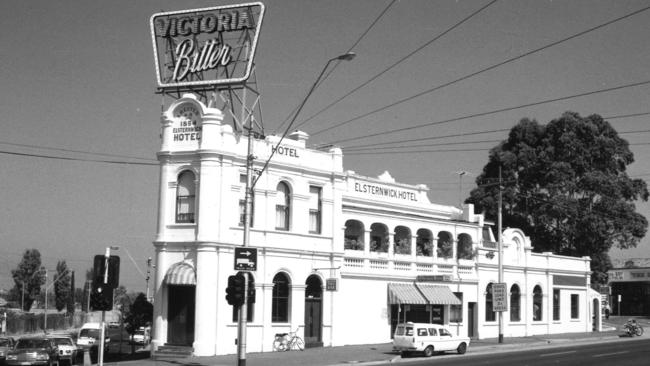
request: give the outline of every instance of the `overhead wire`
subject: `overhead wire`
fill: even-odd
[[[498,1],[499,0],[493,0],[463,19],[425,43],[420,46],[388,67],[379,72],[369,79],[332,102],[303,121],[295,126],[297,128],[303,125],[349,96],[359,90],[366,86],[398,65],[410,58],[414,55],[433,43],[478,14]]]
[[[372,137],[381,136],[394,133],[401,132],[437,125],[453,122],[466,119],[485,116],[498,113],[520,109],[559,101],[596,94],[645,85],[650,84],[650,80],[607,88],[561,97],[534,102],[511,107],[502,108],[490,111],[477,113],[438,121],[430,122],[418,125],[383,131],[371,134],[364,135],[346,138],[326,143],[330,145],[348,141],[364,139]]]
[[[392,0],[384,9],[374,20],[370,25],[357,39],[347,52],[351,52],[361,41],[377,23],[386,13],[393,5],[397,0]],[[300,106],[296,106],[289,114],[279,126],[275,128],[272,134],[274,134],[286,124],[296,112]],[[340,59],[334,65],[330,71],[319,81],[315,88],[317,88],[327,79],[340,63]],[[301,123],[295,127],[297,128],[304,123]]]
[[[643,8],[590,28],[546,45],[500,62],[477,71],[448,82],[423,91],[384,106],[357,116],[329,127],[319,130],[310,135],[315,136],[358,120],[393,107],[406,102],[431,93],[446,87],[471,78],[478,75],[497,68],[523,58],[534,54],[576,38],[605,27],[614,23],[621,21],[645,11],[650,10],[650,6]]]

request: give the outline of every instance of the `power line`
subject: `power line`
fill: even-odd
[[[146,160],[151,161],[155,161],[152,159],[132,156],[115,154],[101,153],[92,152],[80,150],[67,149],[63,148],[58,148],[39,146],[35,145],[23,144],[0,141],[0,144],[13,146],[20,147],[24,147],[44,150],[59,151],[66,152],[79,153],[99,156],[114,157],[132,159]]]
[[[343,139],[327,143],[328,144],[335,144],[349,141],[362,139],[399,132],[448,123],[466,119],[485,116],[502,112],[510,111],[559,101],[580,97],[602,93],[632,87],[640,86],[650,84],[650,80],[640,82],[608,88],[600,89],[593,91],[581,93],[563,97],[549,99],[516,106],[503,108],[495,110],[467,115],[418,125],[379,132],[372,134],[365,135]]]
[[[360,35],[354,44],[350,47],[346,53],[348,53],[352,51],[375,25],[384,15],[389,9],[397,0],[392,0],[384,9],[375,19],[365,31]],[[295,114],[299,106],[296,106],[292,111],[279,126],[274,129],[273,134],[283,127],[283,125],[289,121],[291,117]],[[318,87],[327,79],[340,63],[339,59],[334,65],[330,71],[319,81],[316,87]],[[302,125],[304,122],[295,127],[297,128]]]
[[[650,9],[649,6],[628,14],[580,32],[565,38],[558,41],[553,42],[541,47],[514,57],[467,75],[424,91],[418,93],[409,97],[405,98],[353,118],[339,123],[330,127],[311,133],[314,136],[344,125],[387,109],[443,88],[457,83],[461,81],[466,80],[475,76],[523,58],[573,39],[630,17]]]
[[[112,164],[127,165],[157,166],[160,164],[156,163],[134,162],[111,160],[88,159],[80,158],[62,157],[49,155],[39,154],[32,154],[7,151],[0,150],[0,154],[14,155],[19,156],[29,157],[33,157],[58,160],[73,161],[91,162]]]
[[[414,55],[434,42],[461,25],[499,0],[494,0],[482,7],[432,39],[420,46],[410,53],[366,81],[334,101],[305,120],[297,125],[296,128],[300,127],[308,122],[318,115],[327,110],[338,103],[342,100],[369,84],[396,66]]]
[[[499,142],[503,140],[491,140],[469,141],[462,141],[442,143],[435,144],[419,145],[383,146],[385,147],[379,147],[382,145],[387,145],[400,143],[401,144],[408,142],[415,142],[440,139],[452,137],[462,137],[466,136],[484,134],[508,131],[512,129],[498,129],[494,130],[489,130],[476,132],[455,134],[449,135],[429,137],[425,138],[411,139],[387,142],[382,142],[374,144],[358,145],[345,148],[345,152],[351,152],[376,149],[388,149],[422,147],[453,145],[457,145],[473,143],[478,143]],[[618,131],[618,135],[637,133],[648,133],[650,130],[637,130],[633,131]],[[614,119],[610,117],[603,117],[603,119]]]

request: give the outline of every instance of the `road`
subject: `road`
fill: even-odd
[[[457,355],[453,354],[433,356],[432,358],[412,358],[401,361],[406,365],[412,366],[429,365],[451,365],[455,366],[492,365],[506,366],[510,365],[517,366],[560,365],[587,365],[591,366],[600,365],[630,366],[635,365],[648,365],[650,361],[650,339],[630,339],[625,341],[574,346],[547,348],[533,348],[529,350],[494,354],[480,354],[472,355],[469,350],[466,355]]]

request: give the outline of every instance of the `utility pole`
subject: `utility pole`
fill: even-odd
[[[503,254],[502,231],[502,184],[501,165],[499,165],[499,183],[498,206],[498,270],[498,280],[499,284],[503,283]],[[499,310],[498,315],[498,343],[503,343],[503,312]]]

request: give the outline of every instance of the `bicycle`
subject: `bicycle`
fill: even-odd
[[[273,344],[273,351],[283,351],[298,350],[303,351],[305,346],[304,341],[301,337],[297,335],[298,329],[294,332],[284,333],[276,333],[275,338]]]

